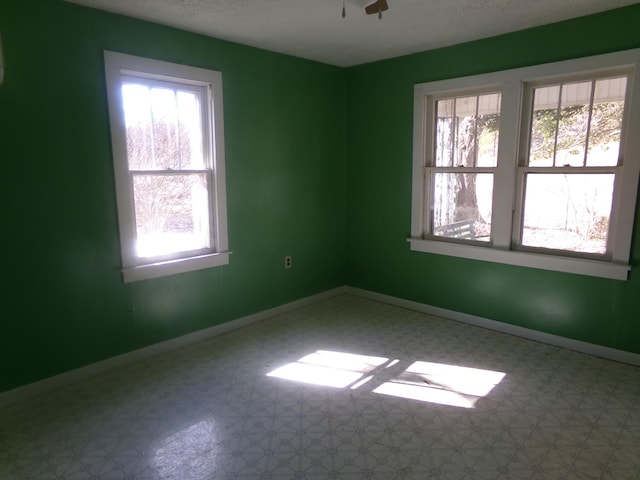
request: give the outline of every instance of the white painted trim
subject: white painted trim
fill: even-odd
[[[480,317],[391,296],[353,287],[345,287],[345,293],[359,296],[372,300],[460,322],[531,340],[607,359],[640,367],[640,354],[625,351],[572,339]]]
[[[123,277],[124,282],[131,282],[229,264],[226,201],[223,92],[222,72],[108,51],[104,51],[105,75],[115,177],[115,187],[119,226]],[[176,88],[192,88],[202,93],[201,112],[203,139],[203,151],[206,161],[205,171],[214,179],[207,188],[209,213],[211,247],[203,256],[192,252],[176,252],[168,257],[158,257],[150,259],[138,257],[136,250],[136,227],[133,188],[128,162],[126,132],[121,86],[124,78],[133,76],[145,83],[164,82],[175,83]]]
[[[125,283],[141,280],[157,278],[164,276],[193,271],[193,270],[225,265],[229,263],[229,257],[231,252],[223,252],[219,253],[209,254],[193,257],[188,257],[162,262],[137,266],[123,269],[122,272]]]
[[[520,337],[623,363],[640,366],[640,354],[629,352],[571,339],[459,312],[353,287],[342,286],[333,289],[205,329],[139,349],[35,382],[0,394],[0,407],[26,400],[55,389],[164,353],[261,321],[280,314],[286,313],[341,294],[349,294],[392,305]]]
[[[628,277],[628,273],[631,269],[631,265],[617,264],[612,262],[557,255],[544,254],[501,249],[482,246],[461,244],[442,241],[435,241],[418,238],[409,238],[410,250],[419,252],[453,256],[476,260],[547,270],[626,281]]]
[[[411,235],[409,240],[411,250],[555,271],[627,281],[639,177],[640,173],[640,136],[633,133],[640,130],[640,79],[637,71],[640,67],[640,48],[600,55],[471,76],[434,81],[414,85]],[[525,140],[528,136],[528,129],[521,128],[524,121],[523,96],[526,85],[587,76],[599,76],[623,71],[628,74],[627,99],[621,147],[622,164],[615,168],[616,180],[613,209],[610,218],[607,255],[600,260],[591,260],[586,253],[582,259],[579,252],[563,255],[561,250],[547,255],[542,247],[535,253],[517,251],[523,212],[523,175],[517,167],[523,162]],[[434,126],[430,123],[434,113],[430,109],[430,102],[445,95],[474,95],[493,88],[502,93],[501,125],[498,152],[498,168],[494,180],[491,243],[481,247],[472,243],[441,240],[432,242],[430,228],[430,205],[429,196],[433,194],[429,175],[425,175],[425,167],[432,167],[433,137]]]
[[[278,306],[224,323],[139,349],[88,365],[19,387],[15,389],[0,393],[0,407],[26,400],[41,394],[88,378],[103,373],[164,353],[196,343],[221,334],[244,327],[271,317],[301,308],[319,301],[345,293],[347,287],[339,287]]]

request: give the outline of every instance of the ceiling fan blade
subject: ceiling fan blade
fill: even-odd
[[[365,7],[365,10],[366,14],[376,14],[380,12],[388,10],[388,5],[386,0],[378,0],[373,3]]]

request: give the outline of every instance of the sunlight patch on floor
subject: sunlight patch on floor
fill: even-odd
[[[504,377],[505,373],[501,372],[422,361],[416,361],[392,380],[383,383],[371,391],[375,393],[421,401],[466,408],[473,408],[478,400],[488,394]],[[292,363],[287,364],[267,374],[268,376],[329,387],[359,389],[375,378],[377,373],[383,369],[390,368],[399,363],[398,359],[390,360],[384,357],[370,356],[324,350],[319,350]]]
[[[494,371],[429,362],[416,361],[396,378],[379,386],[372,391],[376,393],[440,404],[466,408],[473,408],[478,400],[488,394],[504,377],[506,373]]]
[[[307,383],[338,388],[345,388],[359,381],[365,375],[387,362],[387,358],[323,350],[319,350],[302,358],[296,362],[285,365],[267,374],[269,376]]]

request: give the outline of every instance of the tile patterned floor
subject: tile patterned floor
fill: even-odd
[[[243,479],[277,480],[282,479],[513,479],[640,479],[640,368],[621,364],[453,322],[351,296],[343,295],[56,391],[0,411],[0,479],[158,480]],[[335,382],[343,386],[321,386],[310,382]],[[461,401],[465,406],[447,406],[448,400]],[[398,386],[397,393],[417,399],[380,393],[393,391]],[[489,386],[483,384],[485,371],[490,372]],[[279,377],[284,376],[303,375],[298,381]],[[433,394],[442,404],[424,400]],[[375,356],[377,360],[343,354]]]

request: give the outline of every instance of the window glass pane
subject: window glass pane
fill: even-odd
[[[476,96],[468,96],[436,101],[436,124],[435,167],[468,166],[476,166],[493,167],[497,165],[498,133],[501,95],[497,93]]]
[[[432,212],[432,234],[449,238],[470,239],[484,241],[490,241],[492,200],[493,192],[493,174],[464,173],[435,173],[433,177],[434,189]]]
[[[590,105],[592,82],[581,82],[562,85],[561,101],[556,144],[555,166],[584,166]]]
[[[551,87],[537,88],[534,92],[534,99],[531,134],[530,139],[529,164],[531,166],[549,167],[554,165],[556,130],[557,130],[558,110],[560,90],[560,86],[549,86]]]
[[[200,97],[197,92],[133,83],[123,83],[122,90],[126,128],[128,161],[130,170],[146,170],[159,169],[163,170],[198,169],[204,168],[203,144]]]
[[[613,166],[618,164],[620,145],[620,136],[621,132],[627,81],[626,77],[603,79],[596,81],[595,87],[587,161],[587,166]]]
[[[436,133],[435,152],[436,166],[444,167],[448,167],[452,166],[453,160],[453,137],[455,129],[454,112],[454,99],[448,99],[436,102]]]
[[[493,167],[497,166],[497,162],[501,100],[501,94],[488,94],[479,96],[478,101],[477,134],[477,158],[476,165],[483,167]]]
[[[207,190],[207,174],[196,174],[172,175],[135,174],[133,178],[137,242],[137,253],[139,257],[151,257],[179,252],[210,248],[208,195]]]
[[[528,174],[526,178],[522,240],[522,245],[578,252],[601,254],[605,254],[615,174]]]
[[[477,122],[476,112],[477,114],[477,96],[471,97],[464,97],[455,99],[456,130],[453,161],[455,166],[475,166],[476,154]]]
[[[178,120],[178,125],[180,156],[181,164],[182,168],[198,169],[202,169],[206,167],[203,153],[203,138],[202,134],[203,130],[201,113],[200,96],[194,92],[178,91],[176,95]]]

